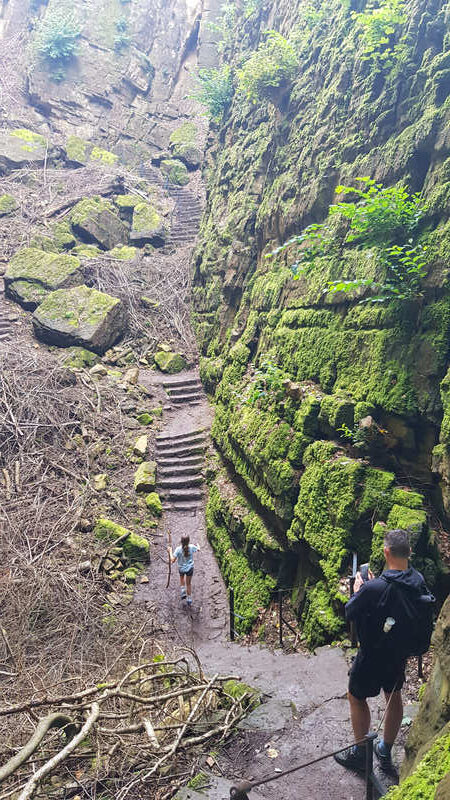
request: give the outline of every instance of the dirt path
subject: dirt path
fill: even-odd
[[[206,535],[204,487],[202,473],[212,414],[195,369],[169,378],[150,371],[141,373],[141,382],[164,393],[166,408],[164,415],[165,423],[157,438],[154,457],[158,465],[158,489],[164,496],[165,513],[152,545],[152,561],[148,573],[149,583],[140,585],[135,598],[151,609],[156,609],[164,634],[171,642],[194,647],[207,671],[234,674],[262,692],[265,702],[243,723],[239,732],[217,757],[222,779],[211,775],[203,794],[187,789],[178,794],[179,800],[221,800],[229,797],[229,786],[238,778],[255,778],[317,757],[352,740],[346,692],[348,665],[342,649],[327,647],[319,649],[315,655],[296,654],[288,655],[256,646],[244,647],[227,641],[228,621],[227,592]],[[327,759],[316,766],[266,785],[251,793],[251,799],[285,800],[363,800],[365,793],[363,780],[336,765],[333,759]],[[173,569],[170,588],[166,589],[167,575],[166,531],[171,530],[174,546],[185,532],[200,545],[201,553],[197,556],[193,585],[193,605],[190,609],[180,598],[177,571]],[[377,699],[372,703],[374,727],[382,715],[382,703]]]
[[[209,443],[209,431],[212,415],[206,396],[199,386],[198,373],[194,370],[184,372],[172,378],[166,378],[153,372],[141,372],[141,382],[148,387],[158,385],[162,388],[165,383],[169,391],[166,395],[165,425],[158,438],[154,457],[158,465],[158,491],[164,494],[165,510],[159,530],[152,546],[152,562],[148,573],[149,583],[140,585],[136,599],[151,608],[156,607],[168,637],[176,642],[196,647],[205,642],[225,641],[228,613],[226,589],[210,545],[207,540],[204,511],[203,469],[205,449]],[[193,605],[189,608],[180,598],[178,572],[173,566],[170,587],[166,588],[168,571],[167,546],[167,531],[171,531],[174,548],[183,534],[189,535],[192,543],[198,543],[202,551],[197,555],[193,585]],[[180,393],[172,396],[171,388]],[[174,486],[160,487],[166,482]],[[167,477],[167,471],[176,473]],[[181,402],[172,398],[183,397]]]

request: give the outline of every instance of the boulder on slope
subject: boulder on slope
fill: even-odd
[[[33,314],[33,324],[36,336],[49,344],[60,346],[80,346],[101,354],[114,344],[124,333],[126,326],[126,311],[121,300],[83,285],[67,289],[61,289],[50,293]]]
[[[83,281],[83,276],[79,259],[69,255],[43,251],[37,248],[24,248],[16,253],[9,263],[4,278],[6,296],[19,303],[27,309],[34,310],[51,291],[70,286],[80,285]]]
[[[110,250],[120,244],[128,244],[128,228],[120,218],[113,204],[109,201],[98,196],[85,198],[77,203],[72,210],[70,216],[73,230],[82,240],[88,243],[97,245],[105,250]]]

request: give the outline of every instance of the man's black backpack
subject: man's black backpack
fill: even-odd
[[[390,580],[388,575],[379,576],[387,583],[386,588],[377,605],[376,612],[376,647],[387,649],[403,658],[422,655],[429,650],[433,629],[433,615],[435,603],[435,597],[423,586],[422,591],[394,580]]]

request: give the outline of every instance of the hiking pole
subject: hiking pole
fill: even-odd
[[[172,565],[171,558],[172,536],[170,531],[167,532],[168,542],[167,548],[168,554],[168,574],[166,586],[166,590],[168,588],[170,584],[171,574],[171,569]]]

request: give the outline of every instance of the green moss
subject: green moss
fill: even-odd
[[[18,207],[18,203],[12,195],[8,194],[0,195],[0,217],[8,215],[14,212]]]
[[[275,581],[267,576],[263,576],[261,572],[252,570],[244,554],[235,550],[228,532],[223,522],[220,511],[221,505],[220,495],[217,488],[213,486],[211,489],[206,511],[207,531],[208,538],[213,548],[226,583],[235,589],[235,609],[242,619],[236,619],[236,627],[243,632],[249,631],[259,615],[261,609],[269,604],[272,592],[275,587]]]
[[[348,399],[332,395],[334,396],[326,396],[322,398],[319,417],[319,421],[324,422],[335,431],[339,431],[344,426],[352,431],[354,424],[354,403]]]
[[[160,370],[168,374],[174,374],[182,371],[187,365],[185,359],[178,353],[159,351],[154,356],[154,361]]]
[[[149,560],[149,544],[147,540],[137,534],[127,531],[129,530],[112,521],[105,518],[99,518],[94,528],[94,536],[98,539],[110,543],[122,536],[129,533],[128,537],[121,544],[122,549],[127,561],[131,564],[138,562],[145,562]]]
[[[365,473],[364,487],[359,504],[358,510],[360,515],[365,515],[368,511],[373,516],[374,512],[378,518],[385,518],[394,503],[392,489],[394,482],[394,474],[380,469],[368,468]]]
[[[213,394],[222,376],[224,368],[224,360],[221,358],[201,358],[199,367],[200,379],[204,386],[207,392]]]
[[[178,144],[191,144],[195,142],[197,138],[198,134],[198,130],[196,125],[192,122],[186,122],[180,126],[171,134],[169,142],[173,145]]]
[[[68,356],[64,360],[64,365],[70,367],[81,369],[85,367],[90,367],[95,365],[99,360],[98,355],[84,348],[79,347],[75,347],[70,349]]]
[[[77,245],[77,246],[73,248],[72,252],[81,258],[96,258],[103,255],[103,251],[100,250],[97,246],[88,244]]]
[[[386,796],[390,800],[430,800],[437,795],[435,793],[440,782],[450,771],[450,733],[447,726],[446,733],[438,737],[430,749],[419,763],[413,773],[397,787],[391,788]]]
[[[83,163],[87,160],[87,149],[88,145],[86,141],[76,136],[72,135],[68,137],[66,144],[66,150],[67,156],[70,160],[78,162]]]
[[[411,543],[413,548],[418,538],[425,528],[427,520],[426,511],[415,508],[409,508],[402,505],[394,504],[387,519],[387,526],[392,529],[400,529],[407,530],[411,535]]]
[[[147,507],[153,514],[157,516],[161,516],[163,510],[162,503],[159,496],[156,492],[151,492],[146,496],[145,501]]]
[[[76,245],[76,239],[71,230],[70,225],[66,222],[58,222],[52,228],[52,234],[54,242],[58,251],[69,250]]]
[[[370,560],[370,566],[375,575],[379,575],[383,571],[385,563],[384,548],[384,536],[388,529],[385,523],[377,522],[374,527],[372,540]]]
[[[69,279],[80,268],[80,261],[72,256],[42,251],[35,248],[24,248],[16,253],[9,263],[5,275],[7,281],[20,279],[39,283],[45,288],[55,288]]]
[[[324,644],[339,637],[343,630],[345,624],[343,618],[337,614],[332,605],[329,592],[324,584],[320,582],[307,592],[305,608],[302,618],[302,635],[309,647],[314,648]]]
[[[158,230],[162,224],[162,220],[160,215],[152,205],[141,201],[134,206],[132,226],[133,230],[139,233],[146,233]]]
[[[128,567],[123,570],[122,574],[124,579],[125,579],[126,583],[134,584],[141,570],[135,567]]]
[[[90,197],[87,197],[80,201],[75,205],[70,213],[70,220],[75,225],[81,225],[88,219],[106,210],[114,213],[114,206],[110,201],[98,196],[94,196]]]
[[[132,211],[138,204],[142,203],[142,198],[137,195],[131,194],[126,194],[122,195],[118,195],[115,199],[115,203],[119,209],[128,211]]]
[[[118,160],[118,156],[111,152],[103,149],[99,147],[95,146],[92,150],[90,154],[90,160],[98,161],[106,165],[111,165],[115,164]]]
[[[143,412],[137,416],[137,421],[142,425],[146,426],[152,424],[153,420],[153,417],[147,412]]]
[[[223,683],[223,687],[224,691],[234,699],[241,699],[245,695],[249,695],[253,700],[258,697],[259,697],[260,693],[258,690],[240,681],[232,679]]]
[[[161,162],[161,170],[168,178],[170,182],[176,185],[184,186],[189,183],[189,175],[187,169],[183,163],[175,159],[166,159]]]
[[[392,494],[392,499],[393,503],[413,509],[423,509],[424,496],[417,492],[409,490],[397,488],[394,488]]]
[[[135,473],[134,478],[134,488],[136,492],[150,492],[155,488],[156,482],[156,462],[151,461],[149,462],[142,462]]]
[[[320,410],[321,402],[314,394],[309,394],[303,401],[299,409],[296,411],[294,419],[293,426],[296,430],[302,433],[307,437],[314,437],[318,431],[318,419]]]
[[[32,131],[28,129],[16,129],[12,131],[11,130],[10,135],[16,137],[20,139],[28,144],[28,151],[32,152],[40,147],[45,147],[47,143],[45,137]]]
[[[134,259],[139,250],[136,247],[123,245],[125,246],[118,246],[109,251],[107,255],[110,257],[125,261]]]
[[[86,324],[94,326],[99,324],[114,307],[120,303],[119,299],[83,285],[67,289],[60,289],[49,293],[39,307],[39,313],[49,320],[62,320],[74,327]]]

